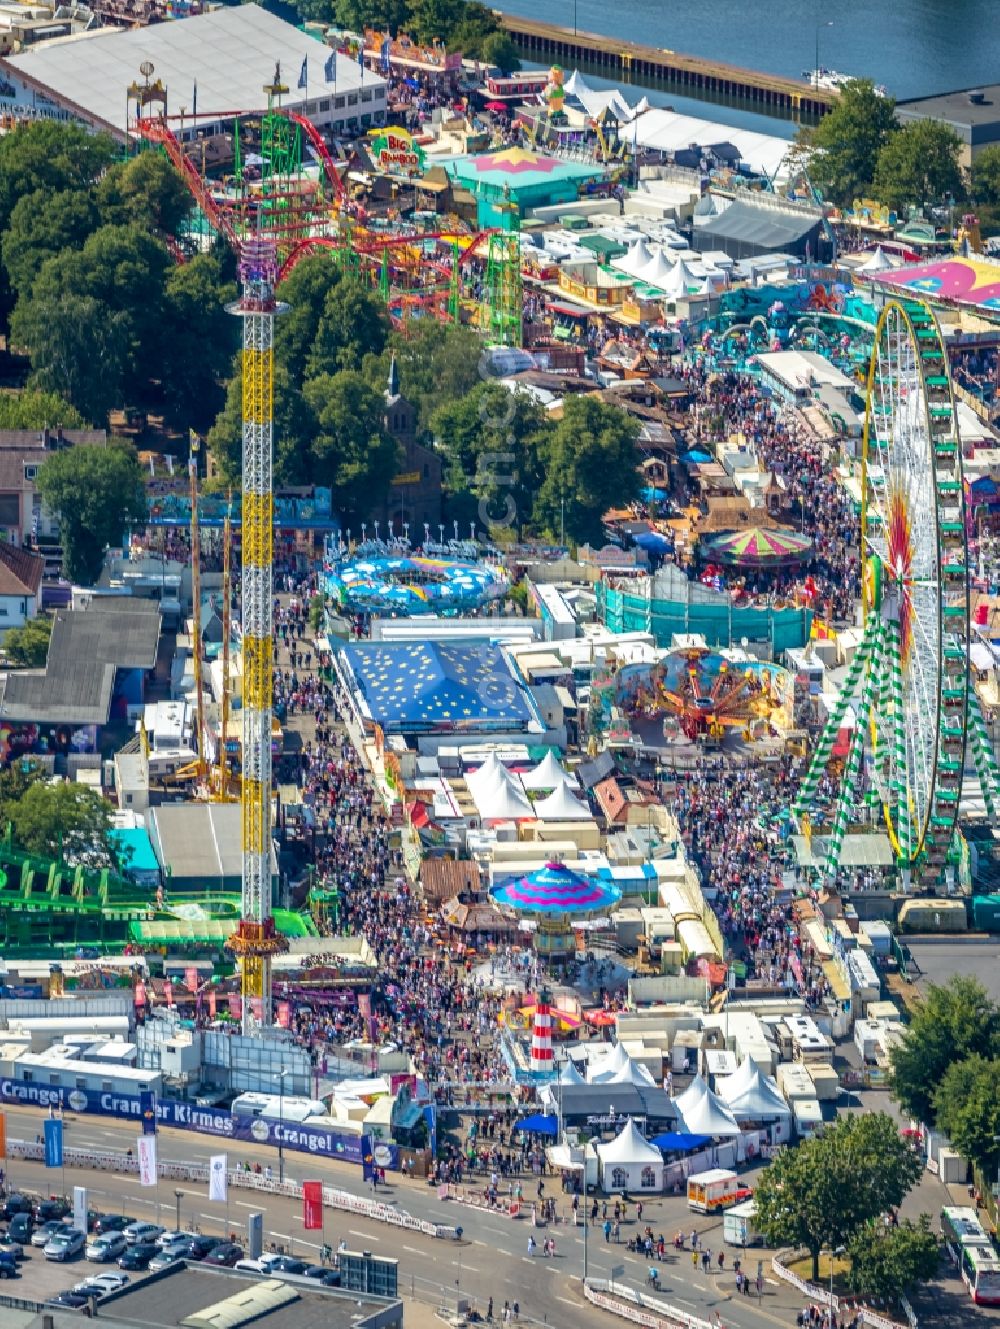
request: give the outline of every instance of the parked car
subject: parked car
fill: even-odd
[[[101,1234],[113,1232],[123,1232],[125,1228],[137,1220],[124,1214],[109,1214],[98,1214],[92,1229],[97,1234]]]
[[[120,1290],[129,1284],[130,1280],[127,1274],[114,1271],[107,1271],[90,1277],[85,1281],[90,1285],[104,1288],[108,1293]]]
[[[187,1243],[186,1258],[195,1261],[201,1261],[217,1246],[224,1243],[225,1238],[199,1234]]]
[[[43,1249],[43,1253],[46,1259],[56,1261],[67,1261],[74,1258],[85,1250],[86,1238],[85,1234],[73,1229],[68,1229],[64,1231],[54,1234],[50,1240]]]
[[[237,1260],[233,1268],[237,1271],[264,1275],[269,1272],[268,1267],[263,1264],[259,1259],[246,1258]]]
[[[39,1202],[35,1208],[35,1219],[37,1223],[43,1223],[53,1220],[62,1219],[70,1215],[72,1211],[71,1207],[67,1201],[58,1197],[51,1197]]]
[[[30,1237],[30,1244],[34,1247],[44,1247],[55,1234],[68,1230],[65,1224],[59,1219],[52,1219],[35,1228]]]
[[[20,1272],[14,1257],[6,1254],[0,1254],[0,1278],[13,1278],[18,1277]]]
[[[141,1271],[147,1269],[151,1259],[158,1253],[158,1248],[151,1242],[129,1244],[117,1262],[120,1269],[124,1270]]]
[[[34,1226],[32,1214],[28,1211],[21,1211],[14,1215],[9,1223],[8,1234],[11,1239],[23,1245],[29,1242]]]
[[[123,1229],[124,1235],[129,1245],[148,1242],[154,1243],[164,1230],[162,1226],[142,1221],[136,1221],[129,1224]]]
[[[187,1231],[170,1230],[162,1232],[156,1239],[155,1244],[162,1249],[181,1243],[188,1243],[196,1238],[198,1234],[193,1232]]]
[[[12,1238],[6,1232],[0,1236],[0,1255],[8,1255],[16,1261],[22,1261],[25,1257],[23,1245]]]
[[[89,1305],[89,1298],[84,1294],[70,1290],[66,1290],[55,1295],[46,1301],[45,1305],[63,1309],[79,1310]]]
[[[269,1273],[284,1273],[302,1276],[308,1267],[304,1261],[286,1255],[278,1257],[267,1266]]]
[[[33,1203],[30,1198],[20,1193],[15,1192],[9,1195],[0,1209],[0,1220],[9,1221],[13,1219],[15,1215],[23,1213],[31,1215],[33,1210]]]
[[[203,1262],[206,1265],[212,1265],[226,1267],[233,1267],[236,1263],[244,1258],[244,1249],[235,1243],[224,1242],[214,1248],[205,1258]]]
[[[160,1272],[176,1264],[183,1262],[184,1256],[182,1252],[175,1247],[170,1247],[158,1250],[149,1263],[148,1268],[151,1273]]]
[[[98,1262],[109,1262],[118,1258],[127,1248],[127,1242],[122,1232],[112,1232],[95,1236],[88,1244],[86,1250],[86,1259]]]

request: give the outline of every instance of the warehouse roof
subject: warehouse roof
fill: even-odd
[[[707,220],[696,231],[700,249],[704,239],[710,237],[714,239],[729,238],[767,250],[777,250],[792,245],[821,225],[822,218],[808,213],[786,212],[770,207],[760,208],[741,200],[733,201],[721,214]]]
[[[265,86],[273,80],[276,63],[280,63],[283,81],[289,89],[282,104],[293,111],[309,97],[355,91],[363,82],[359,64],[344,57],[336,58],[336,83],[324,81],[324,67],[333,51],[258,5],[241,5],[133,30],[98,29],[75,38],[46,43],[0,62],[39,89],[50,91],[61,104],[75,106],[84,116],[122,132],[126,129],[126,88],[135,81],[142,62],[152,62],[153,78],[167,85],[173,103],[191,104],[194,87],[202,111],[247,112],[266,110]],[[383,78],[365,70],[363,84],[373,89],[385,87]],[[297,88],[303,61],[307,61],[308,88]]]
[[[59,610],[54,619],[45,669],[7,674],[0,697],[0,714],[4,719],[59,724],[103,724],[107,723],[117,668],[150,670],[155,666],[160,627],[159,604],[129,597],[101,597],[83,608]]]

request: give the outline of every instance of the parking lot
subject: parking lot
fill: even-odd
[[[44,1259],[41,1248],[24,1246],[25,1258],[18,1265],[21,1276],[17,1279],[0,1281],[0,1290],[22,1297],[43,1301],[89,1277],[112,1270],[117,1271],[117,1263],[96,1263],[79,1256],[64,1263]],[[130,1285],[146,1276],[140,1273],[130,1275]]]

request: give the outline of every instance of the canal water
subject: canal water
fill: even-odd
[[[573,28],[575,8],[577,28],[793,77],[814,68],[818,24],[820,64],[850,75],[870,77],[900,99],[1000,81],[1000,29],[998,0],[800,0],[620,0],[610,7],[605,0],[488,0],[494,8]]]

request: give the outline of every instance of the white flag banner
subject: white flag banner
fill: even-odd
[[[225,1202],[227,1198],[227,1154],[211,1156],[209,1174],[209,1201]]]
[[[138,1138],[138,1157],[140,1181],[142,1186],[156,1186],[157,1179],[156,1135],[145,1135]]]

